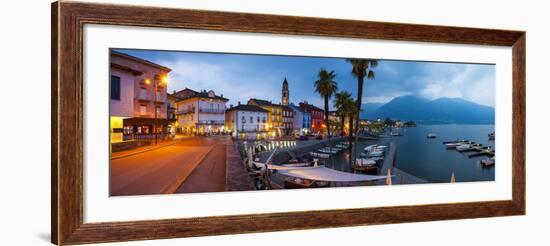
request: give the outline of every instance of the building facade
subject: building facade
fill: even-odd
[[[282,85],[282,105],[286,106],[289,105],[290,100],[289,99],[289,87],[288,82],[286,78],[285,76],[285,78]]]
[[[177,98],[176,103],[175,101],[177,122],[178,127],[177,131],[187,135],[204,134],[219,134],[225,132],[225,117],[226,103],[228,100],[221,95],[217,96],[213,90],[196,92],[190,89],[186,88],[184,93],[178,92],[171,94]]]
[[[288,106],[282,106],[283,110],[283,125],[284,135],[288,135],[287,136],[292,134],[293,128],[294,113],[293,109]]]
[[[291,103],[288,107],[293,110],[293,122],[292,127],[293,125],[292,133],[295,135],[306,135],[311,134],[311,114],[307,112],[303,109]]]
[[[126,140],[141,139],[166,138],[170,133],[171,124],[167,117],[167,95],[166,91],[168,74],[171,70],[168,68],[134,56],[112,50],[110,54],[110,135],[112,143],[121,142]]]
[[[270,101],[258,99],[257,98],[253,98],[248,100],[248,105],[254,105],[262,108],[263,109],[268,111],[268,128],[271,135],[277,136],[281,136],[284,134],[283,115],[283,106],[279,104],[274,104]]]
[[[306,102],[300,102],[298,106],[311,115],[311,129],[313,133],[322,133],[324,129],[325,125],[324,118],[324,110],[321,109],[313,105]]]
[[[269,137],[268,118],[269,111],[255,105],[237,105],[239,106],[232,107],[227,110],[225,116],[225,121],[226,131],[230,132],[233,137],[241,139],[266,139]]]

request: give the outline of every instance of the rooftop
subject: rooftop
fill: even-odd
[[[113,50],[111,50],[111,55],[113,55],[121,57],[128,59],[147,65],[163,70],[167,71],[165,72],[170,72],[171,70],[170,68],[160,65],[144,59],[133,56],[123,53]]]
[[[225,111],[232,111],[236,110],[241,111],[246,111],[263,112],[270,112],[260,107],[255,105],[251,105],[247,104],[248,105],[242,104],[240,105],[230,108],[227,110]]]

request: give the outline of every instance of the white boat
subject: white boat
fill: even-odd
[[[331,154],[335,154],[340,150],[333,148],[326,147],[324,148],[319,149],[316,151],[323,153]]]
[[[355,165],[361,166],[365,166],[376,165],[376,161],[371,159],[363,158],[357,158],[355,162]]]
[[[494,157],[490,157],[492,158],[485,159],[480,161],[480,165],[481,164],[484,166],[491,166],[495,165],[495,161]]]
[[[470,145],[468,144],[462,144],[458,146],[457,145],[456,150],[461,151],[465,150],[470,148]]]
[[[373,151],[367,152],[367,157],[380,157],[384,155],[384,152],[382,151],[375,151],[377,150]]]
[[[374,145],[370,145],[364,148],[365,151],[370,151],[374,150],[377,146],[375,143]]]
[[[434,133],[429,133],[427,136],[427,138],[435,138],[438,136]]]
[[[326,159],[330,158],[330,155],[325,153],[311,152],[310,151],[310,155],[314,157]]]
[[[445,144],[446,148],[449,149],[454,149],[459,146],[463,144],[461,143],[449,143]]]
[[[377,149],[385,149],[389,146],[384,145],[380,145],[375,148]]]

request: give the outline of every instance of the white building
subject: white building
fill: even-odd
[[[258,106],[254,105],[240,105],[231,108],[226,111],[226,130],[232,132],[232,136],[235,137],[245,139],[266,139],[268,136],[268,132],[269,128],[268,123],[268,111]]]
[[[185,134],[220,133],[224,131],[225,123],[225,113],[226,107],[225,105],[228,100],[222,96],[218,96],[212,91],[207,91],[197,92],[187,89],[193,93],[187,93],[186,97],[180,97],[175,103],[176,109],[177,125],[180,131]],[[172,94],[177,96],[177,93]]]

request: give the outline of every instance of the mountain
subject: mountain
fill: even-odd
[[[455,98],[439,98],[432,101],[414,96],[404,96],[394,98],[391,101],[376,108],[368,110],[366,106],[362,108],[361,118],[374,119],[379,118],[383,119],[387,118],[403,120],[411,120],[421,124],[423,123],[428,124],[494,124],[494,108],[474,103],[463,99]]]
[[[360,118],[368,118],[367,116],[367,112],[372,112],[376,111],[379,108],[385,104],[383,103],[363,103],[361,107],[362,110],[360,114]]]

